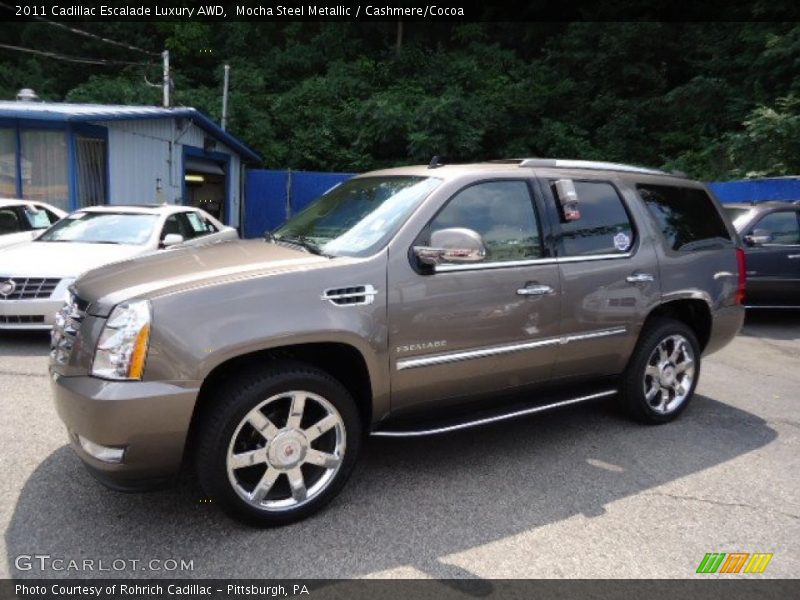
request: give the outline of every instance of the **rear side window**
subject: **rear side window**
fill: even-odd
[[[675,251],[687,251],[711,248],[729,245],[731,238],[723,220],[707,193],[703,189],[646,184],[638,184],[637,189],[648,209],[658,222],[669,246]]]
[[[611,184],[604,182],[574,181],[580,214],[579,219],[561,224],[561,237],[565,256],[588,256],[602,254],[621,254],[629,251],[634,243],[634,230],[629,216],[616,189]],[[553,197],[557,194],[553,189]]]

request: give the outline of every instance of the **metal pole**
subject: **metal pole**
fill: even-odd
[[[169,61],[169,51],[165,49],[162,53],[163,65],[163,107],[170,107],[170,84]]]
[[[230,65],[226,64],[224,66],[224,83],[223,87],[222,108],[221,127],[224,132],[226,129],[227,113],[228,99],[229,81]]]

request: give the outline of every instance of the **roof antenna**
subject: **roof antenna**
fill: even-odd
[[[431,160],[428,166],[428,169],[434,169],[443,166],[443,162],[441,162],[439,155],[434,155]]]

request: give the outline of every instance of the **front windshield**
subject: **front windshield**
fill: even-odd
[[[728,217],[737,229],[740,229],[740,225],[745,221],[751,210],[752,209],[747,208],[733,207],[729,207],[723,206],[724,209]]]
[[[58,222],[39,237],[37,241],[46,242],[72,242],[106,244],[143,245],[149,240],[158,219],[157,215],[145,214],[97,212],[76,212]]]
[[[300,244],[328,255],[341,256],[367,256],[382,247],[419,205],[442,180],[426,177],[394,176],[354,178],[330,190],[274,232],[272,237],[276,240]]]

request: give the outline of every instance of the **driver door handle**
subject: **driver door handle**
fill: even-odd
[[[646,273],[635,273],[626,277],[626,281],[631,284],[654,282],[654,276],[650,274]]]
[[[554,293],[554,289],[551,286],[545,285],[532,284],[518,289],[516,293],[521,296],[540,296],[552,294]]]

